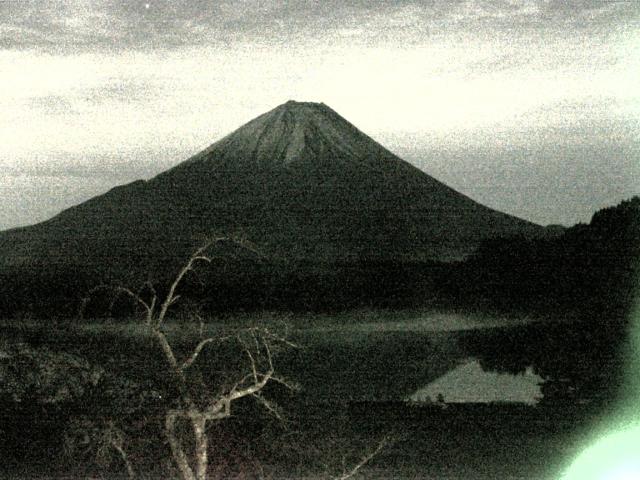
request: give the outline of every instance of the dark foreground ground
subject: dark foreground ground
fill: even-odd
[[[252,401],[237,404],[233,417],[209,428],[211,479],[338,478],[383,443],[384,447],[354,478],[409,479],[557,479],[610,412],[608,397],[601,397],[597,403],[553,400],[534,407],[514,404],[451,404],[444,406],[414,406],[401,400],[471,355],[482,354],[475,344],[505,347],[509,342],[520,352],[520,342],[536,337],[544,340],[548,325],[456,331],[423,331],[395,326],[391,332],[365,322],[364,327],[351,330],[315,327],[293,331],[292,336],[303,348],[278,355],[276,364],[286,375],[302,384],[302,391],[294,394],[275,388],[265,393],[282,407],[284,420],[275,419]],[[91,423],[113,421],[125,432],[123,443],[140,478],[173,478],[173,465],[161,430],[165,397],[171,395],[161,357],[149,338],[129,326],[38,327],[3,324],[0,371],[0,479],[127,478],[121,459],[97,440]],[[238,357],[236,350],[218,351],[202,358],[203,365],[220,365]],[[192,334],[181,330],[170,335],[175,345],[190,344]],[[567,346],[569,337],[553,334],[549,352],[557,352],[557,341]],[[207,367],[200,370],[202,376],[223,376],[229,373]],[[92,368],[101,368],[100,381],[91,384]],[[369,399],[374,392],[384,393],[385,401]],[[514,360],[514,370],[520,369],[520,357]],[[575,364],[583,366],[585,357],[579,356]],[[584,378],[584,370],[576,370],[575,375]],[[602,371],[591,369],[597,379]],[[501,350],[499,359],[507,358]]]
[[[571,460],[584,448],[590,427],[596,419],[576,407],[536,408],[513,405],[450,405],[445,409],[420,408],[398,403],[363,403],[359,404],[298,405],[288,411],[289,425],[269,426],[255,418],[250,420],[237,417],[211,429],[211,437],[222,442],[213,442],[211,478],[335,478],[354,465],[384,441],[386,445],[359,473],[355,478],[399,479],[558,479]],[[50,418],[37,425],[26,426],[23,434],[41,434],[32,440],[29,448],[4,457],[0,473],[1,478],[41,478],[45,479],[78,478],[126,478],[121,464],[116,460],[107,465],[78,464],[64,454],[55,440],[56,420]],[[166,478],[162,460],[140,473],[142,478]]]
[[[360,445],[388,433],[392,442],[371,464],[365,478],[495,479],[555,479],[584,445],[585,426],[594,420],[588,413],[574,407],[536,408],[514,405],[449,405],[444,409],[419,408],[395,404],[360,404],[349,406],[347,437],[358,437]],[[319,413],[321,419],[327,413]]]

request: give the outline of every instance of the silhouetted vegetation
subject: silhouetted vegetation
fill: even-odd
[[[640,249],[640,199],[636,197],[617,206],[604,209],[595,214],[590,224],[580,224],[537,240],[514,237],[485,241],[473,256],[463,262],[447,263],[428,261],[397,261],[383,260],[371,255],[334,263],[292,261],[243,255],[222,260],[201,273],[201,279],[191,278],[184,285],[183,298],[189,298],[209,312],[278,310],[283,311],[338,311],[362,307],[399,308],[415,307],[456,308],[528,314],[564,313],[574,316],[599,313],[608,317],[624,315],[631,303],[639,269]],[[53,263],[50,267],[30,271],[6,269],[0,274],[0,315],[4,317],[29,316],[37,318],[75,317],[83,293],[96,284],[134,284],[146,281],[132,272],[114,277],[113,273],[83,270]],[[155,281],[160,292],[168,287],[171,279],[160,276]],[[125,317],[130,311],[116,308],[111,314]]]
[[[482,337],[469,338],[468,346],[472,354],[479,357],[485,368],[517,374],[530,364],[546,380],[542,387],[545,402],[593,402],[601,407],[618,396],[623,385],[622,369],[626,362],[624,351],[628,339],[630,315],[640,275],[640,198],[636,197],[617,206],[598,211],[589,225],[580,224],[565,231],[563,235],[553,239],[530,241],[520,239],[498,240],[486,243],[460,270],[467,282],[453,282],[460,294],[473,304],[504,311],[532,312],[557,318],[556,323],[505,330],[495,330]]]
[[[579,224],[566,230],[563,234],[551,239],[527,240],[521,238],[499,239],[485,242],[472,258],[465,262],[452,284],[460,296],[471,302],[504,310],[515,310],[544,313],[551,312],[571,312],[579,314],[625,315],[632,303],[640,266],[640,197],[635,197],[615,207],[606,208],[595,213],[590,224]]]

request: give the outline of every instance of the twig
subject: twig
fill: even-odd
[[[335,480],[346,480],[351,478],[355,476],[361,468],[371,461],[374,457],[378,455],[382,449],[386,446],[388,442],[388,438],[386,437],[380,441],[375,449],[371,452],[363,457],[360,462],[355,465],[352,469],[338,477],[331,477]]]
[[[263,396],[257,392],[251,395],[270,413],[278,420],[285,422],[285,421],[279,408],[273,403],[268,400]]]

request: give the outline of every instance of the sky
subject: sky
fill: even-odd
[[[448,185],[486,205],[541,224],[588,222],[594,211],[640,193],[640,1],[588,0],[397,0],[391,1],[151,0],[0,0],[0,225],[0,229],[36,223],[119,184],[150,177],[183,160],[258,115],[290,99],[324,102],[386,147]]]

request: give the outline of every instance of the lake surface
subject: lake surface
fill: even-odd
[[[324,323],[295,330],[295,340],[302,348],[298,351],[286,353],[280,364],[286,374],[294,378],[302,385],[302,394],[318,400],[385,401],[417,400],[421,395],[430,395],[435,401],[438,393],[444,393],[446,401],[461,402],[522,402],[533,405],[541,394],[538,383],[542,381],[530,368],[520,375],[500,374],[483,371],[479,362],[474,360],[467,347],[469,338],[481,338],[487,332],[500,328],[515,329],[532,323],[531,319],[490,318],[470,315],[437,313],[426,314],[405,312],[401,314],[390,313],[390,318],[381,318],[378,312],[373,320],[368,319],[366,313],[351,322],[337,323],[331,319]]]

